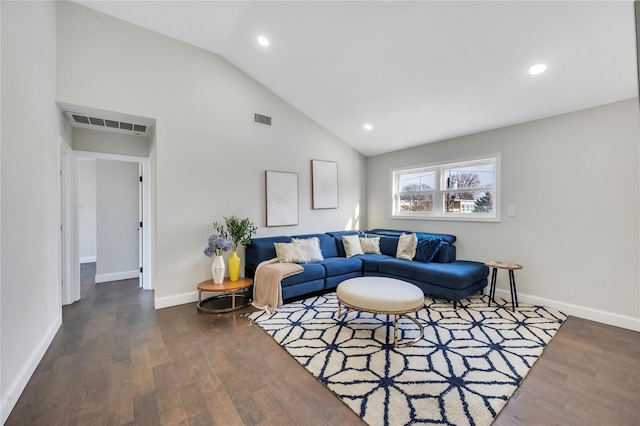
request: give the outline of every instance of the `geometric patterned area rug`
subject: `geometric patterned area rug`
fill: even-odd
[[[353,311],[336,321],[337,299],[335,292],[283,305],[270,315],[261,310],[248,316],[268,333],[302,365],[371,426],[427,424],[448,425],[490,425],[567,317],[552,309],[523,304],[513,312],[505,301],[497,298],[498,306],[487,307],[488,296],[477,295],[461,301],[456,311],[447,300],[425,297],[426,307],[417,313],[417,318],[424,326],[424,337],[413,346],[393,348],[393,317]],[[400,318],[398,340],[418,337],[418,328],[409,320]]]

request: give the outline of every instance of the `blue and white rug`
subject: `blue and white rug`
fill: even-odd
[[[335,292],[280,306],[275,313],[256,312],[250,315],[251,319],[267,332],[301,364],[324,384],[367,423],[372,426],[423,424],[452,425],[490,425],[566,318],[564,314],[549,308],[521,304],[514,314],[509,304],[497,298],[498,306],[487,307],[487,296],[478,295],[461,301],[456,311],[446,300],[426,298],[426,307],[416,314],[425,328],[424,337],[413,346],[393,348],[393,317],[352,311],[340,320],[336,321],[337,301]],[[403,317],[399,325],[399,340],[412,339],[418,335],[417,326]]]

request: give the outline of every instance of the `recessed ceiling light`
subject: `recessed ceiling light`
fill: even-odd
[[[529,69],[529,73],[533,75],[535,75],[540,74],[546,70],[547,66],[544,64],[536,64]]]
[[[262,36],[259,36],[257,39],[258,43],[263,46],[266,47],[269,45],[269,41],[266,37]]]
[[[363,127],[365,130],[369,131],[373,129],[373,126],[372,125],[367,123],[368,124],[364,124]]]

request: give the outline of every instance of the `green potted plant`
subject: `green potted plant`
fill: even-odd
[[[256,232],[258,228],[247,218],[241,219],[235,216],[224,217],[224,224],[216,222],[213,223],[214,230],[223,238],[231,242],[233,251],[228,260],[230,280],[237,281],[239,276],[240,263],[240,259],[237,254],[236,250],[240,245],[244,246],[250,243],[250,239]]]

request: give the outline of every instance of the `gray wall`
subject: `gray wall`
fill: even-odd
[[[368,158],[368,226],[457,234],[458,258],[477,260],[506,260],[524,264],[524,270],[516,272],[519,293],[532,295],[537,302],[559,301],[564,308],[578,304],[583,314],[598,318],[598,309],[610,316],[622,316],[626,324],[637,324],[640,317],[639,254],[639,145],[640,140],[638,98],[586,110]],[[390,219],[390,169],[400,167],[496,153],[502,153],[502,223],[404,220]],[[517,206],[517,217],[506,217],[506,206]],[[500,275],[500,286],[507,289],[506,275]]]
[[[210,277],[210,259],[202,254],[212,223],[230,215],[248,217],[260,228],[257,236],[337,230],[353,227],[366,227],[365,184],[366,174],[364,157],[221,57],[69,2],[59,2],[57,50],[58,54],[57,96],[59,101],[156,119],[155,144],[155,164],[151,164],[156,180],[154,229],[157,243],[150,249],[154,255],[156,308],[197,300],[196,284]],[[295,172],[299,174],[300,223],[296,227],[265,228],[265,170]],[[311,210],[311,165],[312,158],[339,162],[339,182],[340,208],[333,210]],[[269,128],[251,123],[254,111],[273,117],[273,126]]]
[[[96,164],[96,230],[97,244],[96,283],[137,277],[139,267],[138,248],[139,200],[138,196],[139,190],[138,186],[139,176],[138,163],[121,161],[103,160],[97,159]]]
[[[67,132],[59,127],[60,113],[55,104],[56,88],[56,27],[55,2],[8,2],[4,1],[0,3],[1,73],[1,154],[0,273],[0,324],[1,394],[0,421],[4,422],[61,324],[59,228],[60,224],[60,191],[58,135],[68,136]]]
[[[77,204],[77,215],[79,239],[79,254],[81,263],[96,262],[96,159],[78,158],[77,165],[77,184],[76,188]]]

